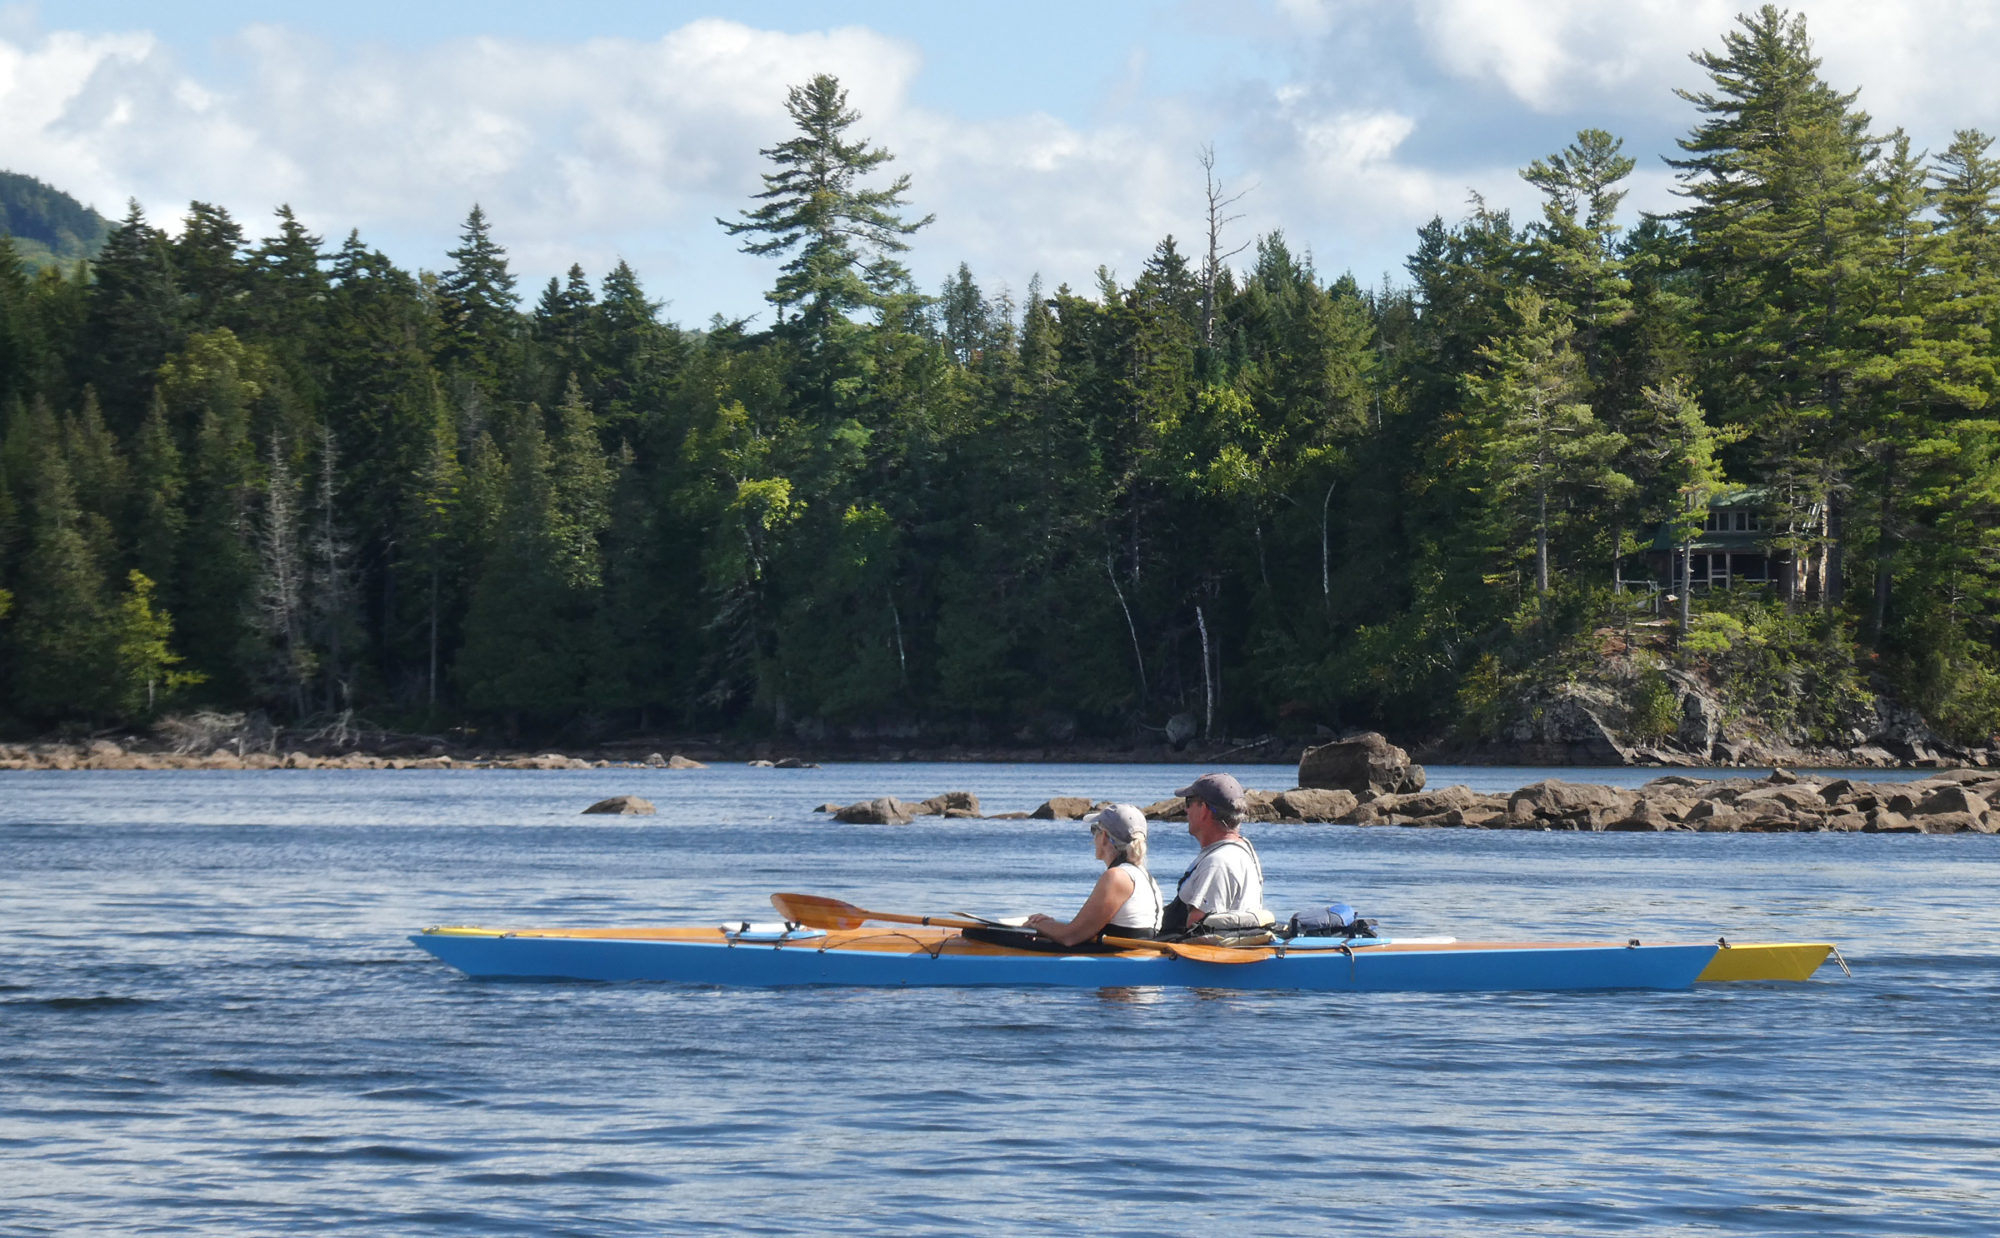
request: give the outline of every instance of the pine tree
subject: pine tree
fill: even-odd
[[[122,430],[137,425],[149,400],[155,373],[170,351],[179,345],[184,327],[184,310],[167,238],[149,224],[135,199],[122,223],[114,229],[93,265],[94,281],[88,293],[88,375],[79,375],[79,387],[84,381],[96,386],[112,424]]]
[[[181,500],[185,486],[181,454],[168,423],[164,396],[156,389],[146,418],[131,449],[132,469],[125,542],[131,567],[152,581],[174,580],[187,517]]]
[[[1804,20],[1767,5],[1724,36],[1724,51],[1694,57],[1715,82],[1715,92],[1679,92],[1707,117],[1680,145],[1689,157],[1673,161],[1691,203],[1682,216],[1693,238],[1691,257],[1703,280],[1703,328],[1709,338],[1709,404],[1752,429],[1760,477],[1770,492],[1781,545],[1794,558],[1785,593],[1795,600],[1815,585],[1829,604],[1842,592],[1838,560],[1830,551],[1840,536],[1853,443],[1866,432],[1853,405],[1855,370],[1863,355],[1859,324],[1867,309],[1874,205],[1865,174],[1879,143],[1867,133],[1870,117],[1854,108],[1855,93],[1839,93],[1820,78]]]
[[[825,412],[833,412],[836,379],[845,371],[851,312],[886,307],[890,295],[906,288],[909,276],[894,256],[908,249],[904,239],[932,221],[932,216],[907,221],[900,212],[910,185],[906,174],[880,189],[863,188],[862,179],[894,158],[885,148],[871,148],[865,139],[848,141],[846,133],[860,118],[835,77],[823,73],[788,91],[787,108],[799,135],[760,152],[774,167],[763,175],[762,205],[745,211],[738,222],[718,220],[731,236],[745,236],[744,252],[762,256],[790,255],[767,299],[777,308],[781,325],[790,311],[789,334],[800,342],[807,360],[809,398]]]
[[[1579,496],[1591,493],[1620,498],[1632,483],[1611,466],[1624,437],[1600,426],[1585,399],[1588,389],[1579,359],[1568,345],[1574,329],[1538,293],[1523,291],[1508,300],[1519,325],[1481,351],[1490,371],[1469,381],[1476,411],[1468,446],[1503,552],[1516,552],[1522,540],[1531,541],[1535,593],[1546,596],[1551,586],[1551,541],[1569,527],[1588,527],[1588,521],[1578,519]]]
[[[243,257],[245,233],[224,208],[198,201],[191,203],[179,237],[171,244],[178,286],[189,301],[188,316],[191,329],[202,330],[224,325],[240,329],[247,320],[247,303],[251,293],[251,272]]]
[[[101,715],[112,703],[107,693],[111,655],[107,640],[104,572],[80,526],[82,519],[55,423],[45,406],[38,405],[15,427],[21,442],[9,445],[27,458],[26,496],[27,545],[14,588],[20,610],[12,623],[14,664],[13,703],[24,715],[44,722]]]
[[[538,411],[531,408],[518,419],[509,439],[503,497],[492,547],[480,569],[465,622],[465,638],[456,669],[467,703],[476,709],[502,715],[516,733],[525,723],[558,717],[580,706],[589,661],[577,623],[583,585],[575,577],[574,550],[551,476],[551,453]]]
[[[439,337],[440,359],[445,365],[459,367],[480,382],[494,383],[513,339],[518,298],[515,293],[516,278],[509,270],[506,251],[493,240],[489,221],[479,205],[473,205],[461,230],[459,246],[446,253],[453,263],[438,279],[438,296],[441,319]]]

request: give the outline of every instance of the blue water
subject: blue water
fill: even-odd
[[[764,991],[467,981],[403,940],[426,923],[709,923],[765,915],[771,889],[815,890],[884,909],[1071,912],[1093,877],[1088,838],[1077,823],[926,821],[905,828],[833,825],[811,811],[818,802],[972,789],[993,812],[1027,808],[1058,792],[1151,802],[1185,782],[1187,767],[891,764],[794,771],[4,773],[0,788],[0,1234],[24,1234],[1214,1233],[1475,1235],[1612,1233],[1989,1235],[2000,1231],[2000,957],[1993,920],[2000,837],[1573,834],[1265,825],[1254,830],[1279,912],[1339,896],[1403,934],[1840,940],[1855,977],[1665,993],[1348,996],[1177,991]],[[657,818],[578,817],[581,806],[617,792],[653,798]],[[1194,844],[1171,823],[1155,831],[1155,871],[1177,874]],[[1432,771],[1432,779],[1511,788],[1549,771]],[[1289,786],[1287,768],[1238,769],[1251,786]]]

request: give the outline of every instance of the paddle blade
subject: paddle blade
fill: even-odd
[[[1101,939],[1105,944],[1127,949],[1142,949],[1153,950],[1191,961],[1227,964],[1243,964],[1257,962],[1274,957],[1275,952],[1267,948],[1225,947],[1202,944],[1123,938],[1108,934]]]
[[[839,900],[800,893],[774,893],[769,897],[773,906],[785,919],[807,927],[826,929],[852,929],[862,927],[868,918],[862,909]]]

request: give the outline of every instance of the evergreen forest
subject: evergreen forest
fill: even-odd
[[[519,287],[497,221],[474,206],[437,272],[402,269],[353,232],[329,242],[281,207],[261,239],[219,206],[195,201],[171,232],[132,207],[89,260],[31,264],[20,239],[0,243],[0,724],[22,733],[141,725],[169,711],[260,709],[288,723],[355,714],[407,729],[463,726],[508,739],[683,730],[815,740],[877,736],[972,742],[1126,736],[1177,725],[1207,738],[1372,726],[1406,737],[1491,735],[1536,687],[1588,672],[1609,630],[1653,632],[1660,666],[1692,669],[1808,734],[1835,733],[1846,702],[1883,694],[1966,744],[2000,731],[2000,160],[1977,130],[1926,152],[1822,77],[1803,18],[1766,6],[1694,57],[1674,214],[1634,217],[1620,208],[1635,157],[1593,128],[1520,172],[1544,199],[1530,219],[1486,206],[1423,226],[1399,280],[1373,288],[1324,273],[1282,234],[1232,237],[1232,193],[1208,169],[1208,212],[1127,276],[1006,295],[963,266],[940,289],[917,288],[902,260],[924,237],[912,190],[828,75],[790,89],[791,136],[764,152],[764,191],[717,225],[770,264],[769,316],[677,325],[627,264]],[[1721,494],[1751,505],[1783,570],[1731,589],[1689,587],[1689,551]]]

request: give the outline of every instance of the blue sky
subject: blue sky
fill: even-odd
[[[932,287],[964,259],[987,287],[1023,291],[1030,276],[1087,287],[1100,262],[1128,277],[1169,231],[1191,248],[1201,220],[1200,147],[1212,142],[1226,183],[1247,191],[1236,241],[1278,227],[1330,273],[1351,268],[1366,283],[1399,271],[1415,228],[1434,213],[1459,216],[1470,191],[1527,212],[1535,199],[1514,172],[1590,124],[1613,130],[1641,162],[1628,201],[1633,209],[1670,209],[1669,179],[1659,160],[1693,118],[1671,89],[1703,84],[1686,53],[1716,44],[1739,6],[1714,0],[1410,0],[1406,4],[1343,0],[1087,0],[986,3],[387,3],[371,0],[320,6],[67,0],[60,4],[0,4],[0,165],[42,177],[115,214],[131,196],[168,227],[192,198],[225,204],[256,232],[283,201],[335,243],[352,227],[405,265],[438,268],[470,203],[482,203],[529,288],[577,260],[595,277],[622,256],[681,321],[760,313],[770,265],[739,253],[713,220],[744,206],[762,168],[756,150],[784,138],[783,87],[821,70],[838,73],[865,115],[859,130],[897,153],[917,211],[937,214],[909,257],[920,282]],[[1970,0],[1804,3],[1829,78],[1862,91],[1881,128],[1905,125],[1922,145],[1941,146],[1958,126],[2000,131],[2000,17]]]

